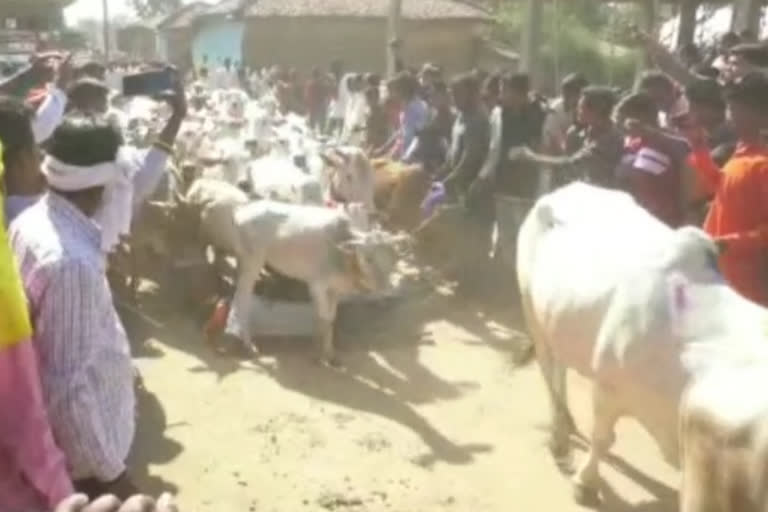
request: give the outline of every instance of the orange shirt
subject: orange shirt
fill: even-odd
[[[716,240],[725,242],[726,247],[720,259],[720,266],[725,277],[736,290],[748,298],[768,307],[768,148],[764,146],[751,146],[740,144],[733,156],[720,171],[712,160],[708,149],[704,148],[693,152],[689,162],[696,170],[702,182],[715,196],[704,225],[704,230]]]

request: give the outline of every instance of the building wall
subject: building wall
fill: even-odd
[[[13,19],[16,21],[16,30],[48,31],[57,30],[63,26],[63,16],[61,7],[53,4],[32,3],[22,0],[0,0],[0,28],[6,28],[6,20]]]
[[[156,58],[158,54],[157,34],[154,30],[144,27],[126,27],[116,31],[116,41],[117,49],[133,58],[151,60]]]
[[[162,42],[161,45],[165,54],[164,57],[170,63],[180,68],[185,70],[191,65],[192,53],[192,43],[194,35],[194,29],[189,28],[183,28],[164,30],[161,33]]]
[[[192,57],[196,66],[202,65],[205,59],[212,66],[219,66],[227,59],[234,63],[240,63],[243,58],[243,43],[245,28],[244,23],[239,21],[215,19],[208,22],[203,22],[194,36],[192,46]]]
[[[387,38],[386,21],[382,19],[276,18],[248,20],[243,43],[243,52],[246,64],[257,67],[281,64],[306,71],[315,66],[326,67],[333,58],[341,58],[347,69],[354,70],[383,72],[386,67],[386,48]],[[407,64],[419,65],[425,61],[431,61],[451,71],[461,71],[471,67],[478,47],[474,42],[475,22],[459,20],[434,20],[421,22],[405,21],[402,26],[402,38],[404,42],[404,57]]]

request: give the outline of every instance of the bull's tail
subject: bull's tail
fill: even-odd
[[[565,368],[557,362],[552,352],[549,341],[540,324],[533,306],[531,280],[537,255],[537,242],[545,232],[559,223],[545,198],[537,202],[521,225],[518,236],[517,259],[517,274],[521,305],[527,329],[551,402],[552,409],[553,433],[552,445],[553,453],[558,457],[565,457],[569,452],[568,440],[575,427],[567,402],[567,385]]]

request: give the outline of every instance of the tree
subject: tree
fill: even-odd
[[[542,34],[538,50],[538,57],[534,71],[544,91],[551,93],[557,92],[559,80],[569,73],[576,71],[582,72],[594,83],[606,83],[626,87],[631,85],[634,77],[636,57],[632,48],[617,43],[616,39],[628,32],[627,28],[637,17],[633,4],[598,2],[591,0],[559,0],[559,2],[546,2],[542,7]],[[519,0],[500,0],[496,16],[496,23],[493,37],[511,47],[520,47],[524,25],[527,21],[523,2]]]
[[[138,16],[144,19],[148,19],[169,14],[180,8],[182,4],[182,0],[131,0],[130,2],[134,10]]]

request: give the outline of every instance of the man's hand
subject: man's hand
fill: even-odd
[[[61,502],[56,508],[54,512],[178,512],[178,509],[170,495],[166,493],[156,502],[151,498],[141,495],[135,495],[124,502],[120,502],[116,497],[109,495],[103,496],[92,502],[91,503],[85,495],[73,495]]]
[[[62,91],[66,91],[72,81],[74,74],[74,68],[72,64],[72,54],[70,53],[59,63],[56,69],[56,87]]]
[[[509,150],[508,157],[509,161],[518,161],[523,160],[530,154],[530,150],[527,147],[522,146],[518,147],[514,147]]]
[[[728,248],[728,240],[725,238],[720,237],[722,238],[717,238],[716,237],[715,242],[718,252],[718,254],[722,254],[726,252]]]
[[[490,176],[485,175],[481,173],[472,183],[469,188],[467,194],[470,197],[474,197],[482,192],[488,188],[490,184],[491,180]]]
[[[705,128],[699,125],[692,124],[689,126],[685,127],[681,130],[683,135],[684,135],[693,149],[697,149],[708,148],[708,134]]]

